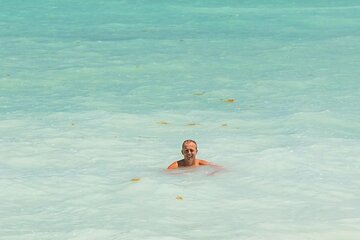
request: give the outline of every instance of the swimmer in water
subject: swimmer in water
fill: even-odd
[[[212,173],[214,173],[221,169],[222,169],[222,167],[209,162],[205,160],[197,159],[196,160],[196,155],[198,151],[197,147],[197,143],[193,140],[189,139],[183,142],[182,146],[182,150],[181,152],[184,157],[183,159],[174,162],[166,169],[175,169],[185,167],[195,167],[203,165],[210,165],[216,168],[218,170]]]

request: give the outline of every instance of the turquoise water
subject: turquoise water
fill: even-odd
[[[360,81],[360,5],[355,1],[220,1],[50,1],[2,1],[0,8],[0,239],[72,239],[294,239],[357,239],[360,233],[360,161]],[[181,158],[180,149],[182,141],[188,138],[196,139],[199,145],[199,157],[224,166],[225,170],[213,176],[207,176],[211,169],[205,168],[171,174],[163,170],[173,161]]]

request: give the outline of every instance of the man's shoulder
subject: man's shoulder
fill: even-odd
[[[200,165],[209,165],[210,163],[206,160],[199,159],[197,160],[199,164]]]
[[[183,158],[182,160],[179,160],[172,163],[168,168],[169,169],[174,169],[180,167],[178,166],[183,166],[184,165],[183,161],[184,162]]]

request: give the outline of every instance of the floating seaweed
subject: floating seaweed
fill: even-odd
[[[139,182],[140,180],[140,178],[133,178],[132,177],[131,182]]]
[[[190,124],[186,124],[186,126],[197,126],[201,124],[193,123],[188,123]]]
[[[205,94],[205,92],[198,92],[193,94],[196,96],[201,96]]]
[[[233,103],[237,100],[231,98],[229,99],[223,100],[228,103]]]
[[[164,125],[169,124],[168,122],[164,121],[159,121],[158,124]]]
[[[177,195],[176,198],[178,200],[183,200],[183,197],[179,195]]]

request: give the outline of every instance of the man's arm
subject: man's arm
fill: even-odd
[[[218,172],[224,169],[224,167],[219,165],[217,165],[213,163],[203,160],[199,160],[199,165],[208,165],[214,168],[214,171],[206,175],[213,175]]]
[[[223,167],[207,161],[205,160],[197,160],[199,161],[199,165],[209,165],[214,167],[215,168],[223,168]]]

